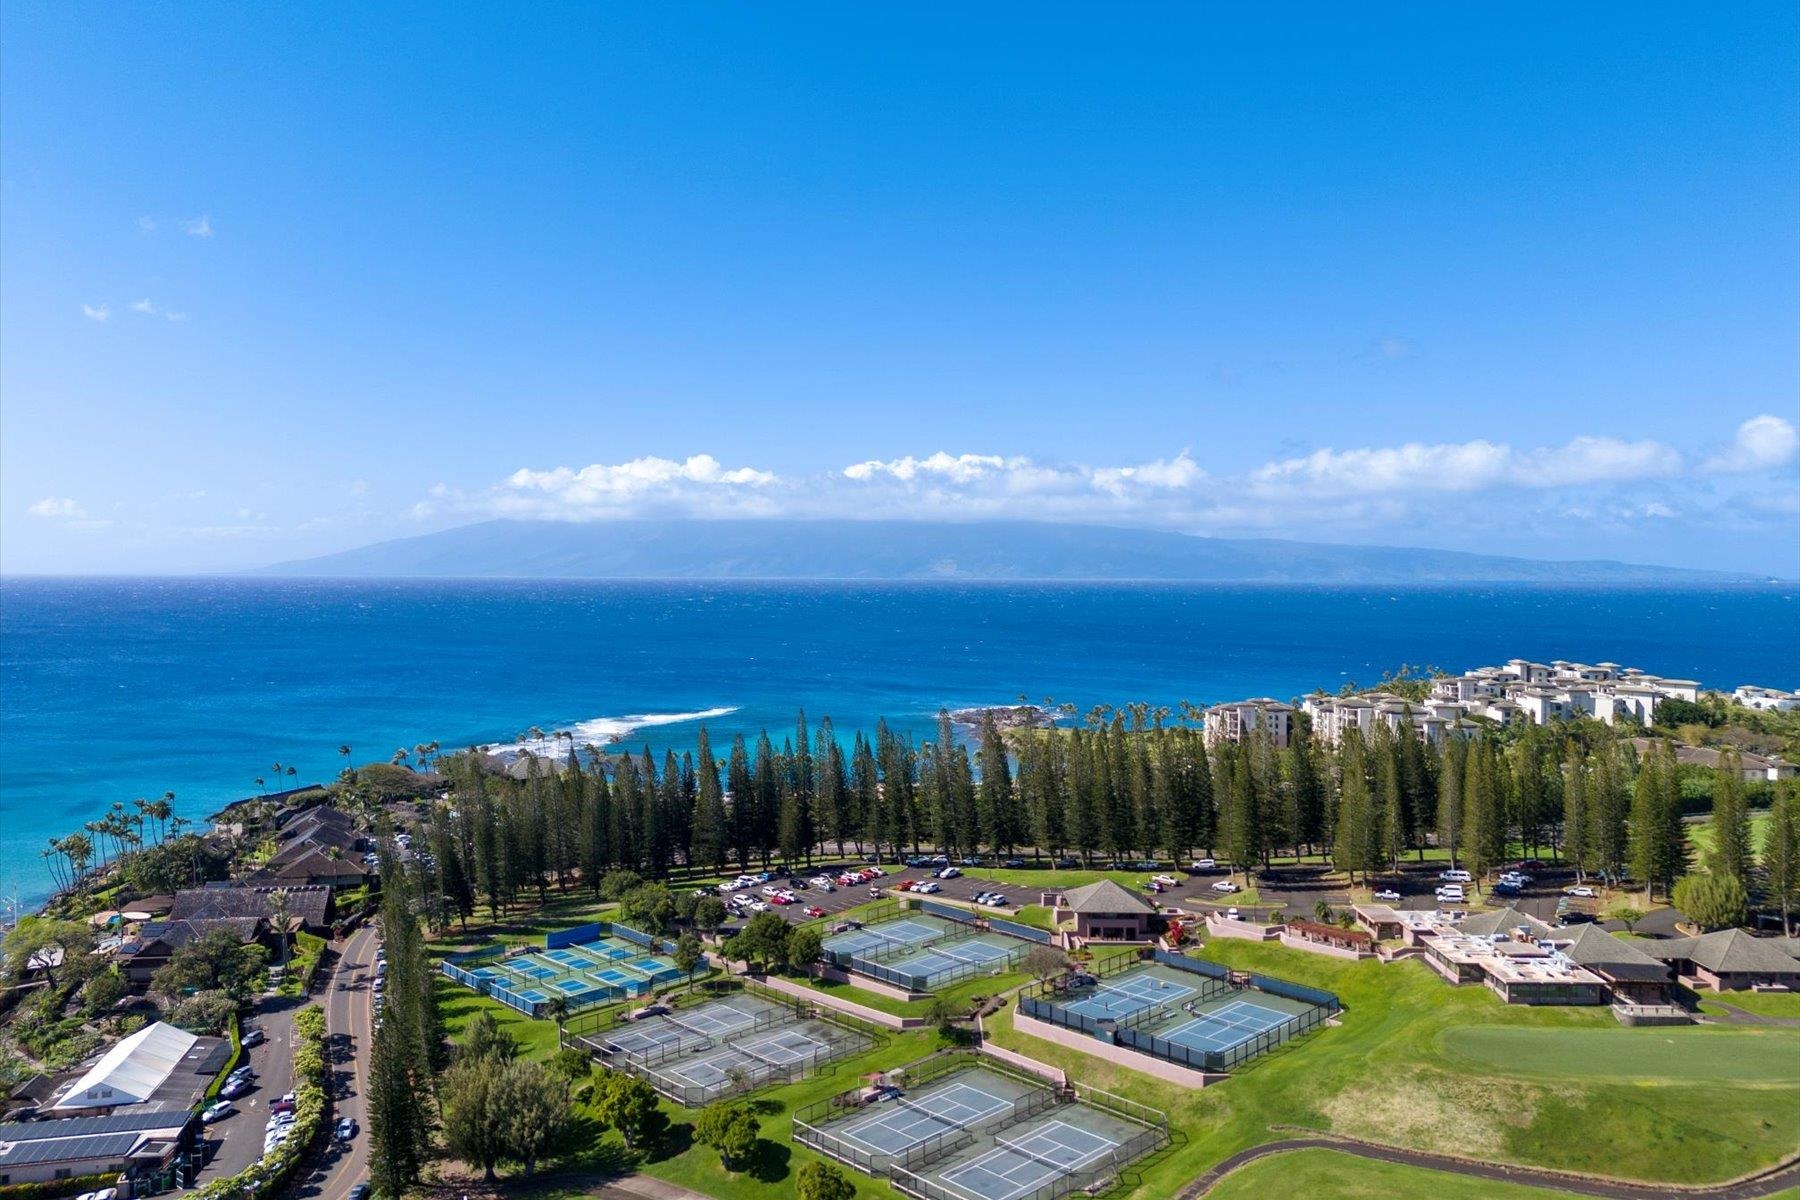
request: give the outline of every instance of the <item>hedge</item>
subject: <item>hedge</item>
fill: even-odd
[[[101,1173],[92,1175],[43,1181],[0,1185],[0,1200],[48,1200],[53,1197],[69,1196],[102,1189],[117,1183],[118,1173]]]
[[[217,1098],[231,1072],[237,1065],[243,1054],[241,1039],[240,1020],[235,1011],[230,1018],[227,1030],[230,1042],[230,1054],[202,1095],[202,1103],[209,1103]]]
[[[328,1065],[325,1047],[326,1029],[323,1009],[311,1004],[295,1014],[294,1024],[297,1037],[293,1060],[296,1100],[295,1118],[290,1139],[235,1176],[215,1181],[190,1194],[196,1200],[247,1200],[256,1195],[266,1195],[285,1186],[294,1177],[308,1151],[324,1129]]]

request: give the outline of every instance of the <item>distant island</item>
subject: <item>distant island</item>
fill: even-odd
[[[258,575],[360,578],[540,578],[753,580],[1130,581],[1376,585],[1383,584],[1514,582],[1557,584],[1716,584],[1762,582],[1754,575],[1596,560],[1560,562],[1419,548],[1339,545],[1272,539],[1225,539],[1143,529],[1014,521],[956,522],[754,519],[735,520],[641,519],[594,523],[494,520],[263,568]]]

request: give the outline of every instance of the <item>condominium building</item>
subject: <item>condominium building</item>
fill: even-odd
[[[1744,685],[1735,689],[1732,694],[1733,701],[1740,705],[1763,711],[1789,711],[1800,709],[1800,693],[1750,685]]]
[[[1267,733],[1272,745],[1285,748],[1289,743],[1293,706],[1272,698],[1264,697],[1211,706],[1205,712],[1204,727],[1205,737],[1209,746],[1228,741],[1237,742],[1259,732]]]

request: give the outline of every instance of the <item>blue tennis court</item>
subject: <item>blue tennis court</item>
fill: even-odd
[[[836,1136],[855,1143],[876,1155],[899,1155],[952,1129],[967,1129],[1011,1110],[1015,1101],[961,1081],[920,1095],[915,1101],[896,1097],[878,1106],[876,1113],[847,1122]]]
[[[898,947],[921,945],[943,937],[947,926],[936,925],[916,917],[907,917],[828,937],[822,942],[822,949],[829,955],[847,958]]]
[[[1294,1019],[1293,1014],[1247,1001],[1236,1000],[1198,1016],[1178,1026],[1157,1030],[1156,1037],[1203,1051],[1226,1051]]]
[[[1014,1140],[997,1135],[994,1148],[941,1174],[938,1179],[972,1200],[1012,1200],[1033,1192],[1053,1180],[1098,1165],[1120,1144],[1101,1134],[1055,1119]]]
[[[1141,973],[1114,979],[1097,986],[1093,994],[1065,1006],[1068,1010],[1094,1019],[1119,1021],[1152,1006],[1181,1003],[1186,997],[1196,994],[1197,989],[1155,974]]]

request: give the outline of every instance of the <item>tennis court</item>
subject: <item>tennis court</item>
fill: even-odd
[[[911,915],[827,937],[822,941],[822,949],[829,960],[840,965],[847,965],[850,959],[926,944],[944,938],[953,928],[950,923],[934,917]]]
[[[1121,1142],[1055,1118],[1017,1137],[996,1136],[994,1146],[979,1156],[936,1174],[939,1181],[973,1200],[1012,1200],[1036,1191],[1056,1179],[1105,1165]]]
[[[648,1017],[608,1032],[603,1039],[604,1049],[657,1061],[670,1057],[681,1049],[698,1050],[707,1049],[731,1034],[771,1027],[791,1017],[790,1010],[753,996],[735,996],[712,1001],[689,1009]]]
[[[1069,1011],[1097,1020],[1121,1021],[1143,1010],[1157,1006],[1178,1005],[1198,993],[1198,989],[1155,968],[1146,968],[1136,972],[1112,977],[1096,985],[1091,993],[1081,999],[1062,1005]]]
[[[1231,1000],[1220,1007],[1202,1013],[1176,1025],[1145,1030],[1156,1037],[1204,1051],[1226,1051],[1292,1020],[1295,1015],[1260,1003],[1244,1000]]]
[[[919,1091],[913,1098],[894,1096],[873,1106],[873,1111],[833,1130],[835,1136],[872,1154],[896,1157],[949,1131],[967,1129],[1011,1113],[1023,1090],[1009,1079],[982,1072],[963,1072],[940,1085]]]
[[[751,1070],[759,1066],[782,1068],[798,1066],[810,1060],[817,1060],[828,1054],[829,1044],[796,1030],[784,1030],[743,1038],[727,1044],[724,1049],[707,1055],[691,1058],[665,1068],[667,1074],[674,1076],[687,1086],[711,1089],[726,1083],[734,1072]]]
[[[822,1020],[798,1017],[793,1009],[748,995],[717,1000],[679,1013],[650,1017],[604,1035],[600,1048],[609,1054],[624,1053],[614,1064],[644,1079],[663,1094],[683,1104],[697,1105],[774,1082],[798,1079],[829,1062],[866,1050],[874,1042],[866,1035]],[[592,1047],[596,1039],[583,1039]]]
[[[447,959],[441,968],[449,978],[535,1017],[544,1006],[557,998],[574,1008],[584,1008],[625,997],[646,995],[656,987],[682,978],[672,961],[651,953],[627,938],[608,935],[598,924],[551,937],[588,937],[578,944],[565,941],[542,950],[508,953],[498,945]],[[653,940],[634,930],[623,931],[648,943]]]

